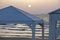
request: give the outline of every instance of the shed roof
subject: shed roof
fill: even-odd
[[[18,23],[23,22],[21,23],[28,22],[33,22],[42,23],[43,21],[43,20],[37,17],[30,14],[29,13],[17,8],[12,6],[8,6],[8,7],[1,9],[0,10],[0,23]]]
[[[58,10],[55,10],[49,13],[50,14],[60,14],[60,9],[56,9]]]

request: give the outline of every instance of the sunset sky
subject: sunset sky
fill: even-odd
[[[0,9],[4,8],[11,5],[23,10],[33,14],[41,14],[41,13],[45,14],[57,9],[60,8],[60,0],[0,0]]]

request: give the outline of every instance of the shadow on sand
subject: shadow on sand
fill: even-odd
[[[0,40],[32,40],[32,38],[12,38],[0,37]],[[43,40],[41,39],[35,39],[38,40]],[[47,40],[49,39],[44,39]],[[60,40],[59,38],[58,40]]]

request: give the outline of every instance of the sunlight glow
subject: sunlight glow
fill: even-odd
[[[28,7],[31,7],[31,5],[28,5]]]
[[[5,6],[10,6],[11,5],[24,10],[31,13],[47,13],[53,10],[53,9],[60,8],[60,0],[3,0],[5,1],[1,0],[0,1],[0,9],[7,7]]]

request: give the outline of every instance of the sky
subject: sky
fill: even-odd
[[[46,14],[50,12],[59,8],[60,8],[60,0],[0,0],[0,9],[4,8],[8,6],[13,6],[23,10],[32,14]]]

